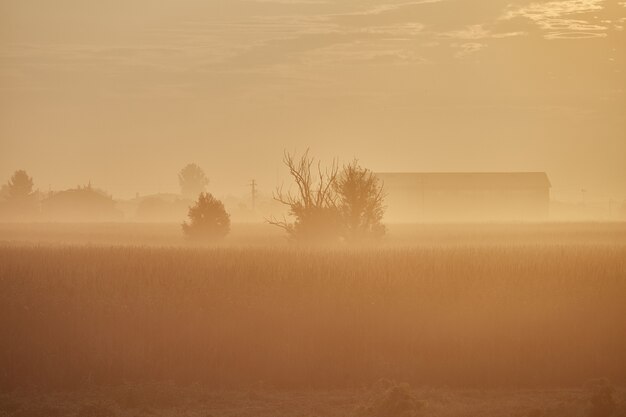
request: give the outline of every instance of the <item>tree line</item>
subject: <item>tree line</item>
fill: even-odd
[[[41,220],[64,221],[115,221],[123,219],[123,212],[116,207],[117,203],[110,194],[105,191],[92,186],[90,182],[86,185],[58,191],[47,191],[43,192],[35,188],[35,183],[32,177],[24,170],[17,170],[4,185],[0,186],[0,221],[22,221]],[[144,212],[148,214],[155,212],[171,210],[175,212],[184,207],[179,218],[183,217],[190,204],[205,188],[208,183],[208,179],[200,167],[195,164],[188,164],[179,173],[179,183],[181,191],[181,197],[174,202],[168,202],[157,196],[144,197],[140,199],[138,193],[136,199],[137,214]]]
[[[382,221],[385,209],[384,202],[385,197],[383,185],[370,169],[364,168],[355,160],[340,167],[335,159],[329,166],[323,167],[321,162],[312,157],[308,150],[299,157],[288,152],[284,153],[283,161],[295,186],[293,191],[278,187],[273,194],[273,199],[287,207],[288,214],[280,218],[272,217],[265,219],[268,223],[284,230],[291,240],[299,242],[357,242],[380,239],[387,231]],[[196,202],[188,211],[189,222],[183,223],[182,228],[187,237],[198,239],[213,239],[225,237],[230,229],[230,216],[226,211],[222,202],[209,193],[201,192]]]
[[[351,242],[380,239],[387,232],[382,222],[385,209],[383,185],[371,170],[362,167],[357,160],[340,166],[335,159],[327,167],[311,156],[308,150],[299,156],[285,152],[283,162],[293,184],[287,188],[280,186],[272,194],[272,199],[286,208],[286,215],[280,218],[273,216],[266,218],[267,223],[282,229],[291,240],[298,242]],[[0,216],[6,220],[37,218],[41,212],[66,214],[61,219],[80,219],[79,212],[87,212],[95,219],[109,220],[114,217],[106,215],[115,212],[115,202],[112,197],[103,191],[88,185],[63,191],[42,193],[35,189],[33,179],[25,170],[17,170],[0,190]],[[191,162],[178,172],[178,180],[183,202],[188,209],[186,222],[182,223],[182,232],[186,237],[196,240],[219,240],[230,232],[231,220],[223,202],[206,190],[210,180],[200,166]],[[146,203],[154,204],[153,198]]]

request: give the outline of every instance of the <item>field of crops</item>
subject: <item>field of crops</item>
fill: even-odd
[[[618,224],[590,225],[391,226],[389,239],[378,247],[305,247],[286,244],[278,235],[264,235],[262,226],[239,226],[230,242],[206,247],[185,245],[177,241],[172,226],[73,226],[57,239],[61,225],[0,225],[0,387],[6,391],[29,389],[48,391],[164,383],[214,390],[246,390],[261,386],[279,390],[356,390],[385,379],[408,383],[413,386],[455,389],[523,389],[579,387],[592,378],[605,377],[618,386],[626,384],[626,226]]]

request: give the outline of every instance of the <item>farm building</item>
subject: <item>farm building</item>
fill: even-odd
[[[546,173],[540,172],[515,172],[513,173],[376,173],[377,177],[384,182],[387,209],[386,220],[393,222],[434,222],[485,221],[533,221],[546,219],[548,215],[551,184]]]

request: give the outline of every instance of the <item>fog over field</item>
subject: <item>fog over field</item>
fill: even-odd
[[[0,404],[6,415],[118,415],[371,416],[574,416],[622,416],[625,410],[626,354],[626,226],[622,224],[538,224],[390,225],[384,241],[357,245],[339,244],[312,245],[290,242],[270,225],[234,225],[228,240],[210,243],[185,240],[176,224],[0,224],[0,326],[2,333]]]
[[[626,417],[626,1],[611,0],[0,0],[0,417],[476,417]]]

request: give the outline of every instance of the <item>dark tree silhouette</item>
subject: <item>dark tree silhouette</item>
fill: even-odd
[[[188,198],[195,199],[200,193],[204,192],[209,181],[203,170],[196,164],[192,163],[187,165],[180,171],[178,176],[181,193],[184,196]]]
[[[360,241],[365,239],[380,238],[385,234],[386,229],[382,222],[385,209],[384,202],[385,195],[383,189],[383,185],[377,177],[368,169],[361,167],[356,159],[351,163],[344,166],[334,183],[334,190],[337,196],[338,205],[346,240],[351,241]]]
[[[320,163],[310,156],[308,149],[299,159],[285,151],[283,161],[297,187],[297,193],[285,192],[281,186],[274,193],[275,200],[289,207],[289,215],[293,217],[295,221],[289,221],[285,218],[279,220],[273,217],[266,221],[285,230],[291,239],[302,242],[338,240],[341,236],[341,227],[336,198],[333,187],[338,171],[337,163],[333,162],[329,169],[323,170]]]
[[[309,154],[308,149],[299,159],[285,151],[283,161],[295,183],[297,187],[297,193],[285,192],[281,186],[274,192],[274,199],[289,208],[289,215],[296,219],[291,222],[285,218],[278,220],[272,217],[268,222],[284,229],[293,240],[300,241],[322,241],[335,240],[341,238],[341,227],[335,192],[333,186],[338,173],[338,167],[335,161],[329,169],[323,170],[320,163],[315,161]]]
[[[33,193],[33,189],[34,183],[31,176],[30,178],[25,170],[17,170],[10,179],[7,185],[8,187],[8,198],[25,198],[31,196]]]
[[[17,170],[12,176],[6,185],[2,186],[2,199],[0,209],[0,216],[10,219],[27,219],[38,214],[39,210],[39,194],[33,190],[33,179],[23,170]]]
[[[284,229],[293,240],[306,242],[315,241],[329,242],[343,240],[354,242],[366,238],[382,237],[386,231],[381,222],[384,211],[384,195],[382,186],[372,172],[359,166],[357,161],[343,167],[340,171],[335,160],[328,169],[322,169],[321,164],[310,157],[308,149],[299,159],[285,151],[283,161],[296,185],[297,192],[284,192],[281,186],[274,192],[274,199],[288,207],[292,222],[286,218],[279,220],[273,217],[267,220],[271,224]]]
[[[226,211],[222,202],[209,193],[201,192],[194,206],[190,207],[188,215],[190,221],[182,224],[183,233],[190,238],[197,239],[216,239],[225,237],[230,232],[230,216]]]

